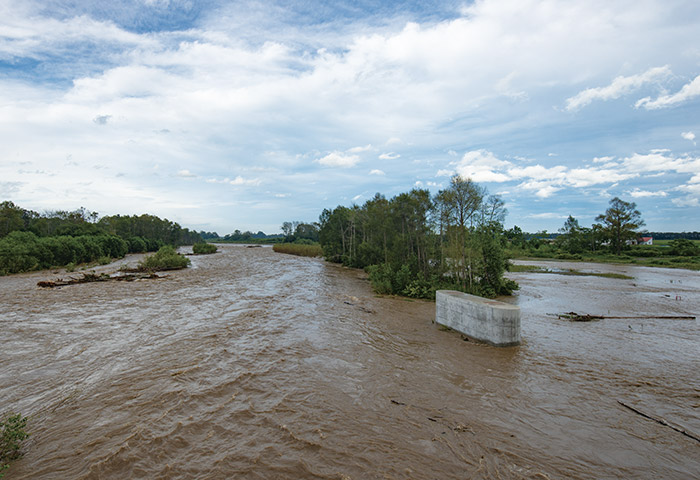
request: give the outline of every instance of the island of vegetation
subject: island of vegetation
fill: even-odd
[[[193,254],[197,255],[212,254],[218,251],[217,246],[210,243],[199,242],[201,243],[196,243],[192,246]]]

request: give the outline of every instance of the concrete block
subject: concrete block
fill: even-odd
[[[458,331],[470,338],[496,346],[511,346],[520,344],[521,339],[520,326],[520,308],[517,306],[456,291],[448,290],[438,290],[436,294],[436,319],[437,323]]]

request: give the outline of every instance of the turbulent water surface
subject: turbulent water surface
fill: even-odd
[[[275,254],[271,249],[224,245],[216,255],[192,257],[193,267],[156,280],[83,284],[48,290],[36,286],[37,281],[62,276],[46,272],[0,278],[0,411],[18,411],[30,417],[26,455],[8,470],[7,479],[111,479],[336,478],[340,479],[553,478],[692,478],[700,472],[700,442],[624,408],[619,401],[692,432],[700,433],[700,345],[698,320],[636,318],[574,323],[547,314],[572,311],[613,316],[696,315],[700,310],[700,274],[690,271],[576,264],[575,269],[624,272],[634,280],[533,273],[511,274],[523,287],[510,301],[522,306],[522,346],[501,349],[463,340],[457,332],[442,331],[434,322],[434,303],[375,297],[362,273],[311,259]]]

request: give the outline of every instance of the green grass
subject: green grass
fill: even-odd
[[[289,243],[274,244],[272,249],[276,252],[309,257],[321,257],[323,254],[322,248],[319,244],[309,245]]]

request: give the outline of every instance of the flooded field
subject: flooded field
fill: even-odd
[[[35,283],[58,276],[47,272],[0,278],[0,411],[16,410],[30,417],[27,453],[8,470],[6,479],[216,479],[235,478],[410,479],[485,478],[693,478],[700,472],[700,442],[624,408],[619,401],[700,434],[700,328],[697,320],[634,318],[581,323],[562,320],[551,314],[573,311],[614,316],[696,315],[700,314],[700,274],[691,271],[577,264],[562,268],[626,273],[632,280],[535,273],[510,274],[522,287],[510,301],[521,306],[523,346],[501,349],[462,340],[458,333],[443,331],[433,323],[435,303],[375,297],[362,273],[317,260],[276,254],[269,248],[224,247],[215,255],[192,257],[193,267],[157,280],[87,284],[41,290]]]

